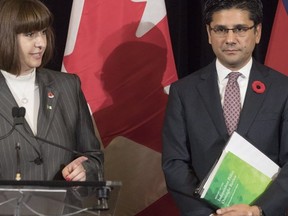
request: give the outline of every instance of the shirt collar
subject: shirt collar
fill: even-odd
[[[218,76],[218,82],[222,82],[227,76],[231,71],[231,70],[227,68],[222,64],[220,62],[217,58],[216,60],[216,68]],[[244,78],[249,78],[250,72],[252,67],[253,59],[251,58],[246,65],[236,72],[240,72],[242,74],[241,77]]]
[[[31,78],[31,75],[35,76],[36,68],[32,68],[34,69],[29,73],[24,75],[17,76],[4,70],[0,69],[0,71],[1,73],[6,75],[5,78],[7,76],[15,78],[24,77],[29,77],[30,76]]]

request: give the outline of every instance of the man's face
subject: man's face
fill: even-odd
[[[244,10],[236,9],[220,10],[212,15],[212,21],[209,27],[207,24],[207,29],[209,41],[215,54],[221,63],[228,68],[234,71],[236,71],[243,67],[250,59],[252,55],[255,45],[259,43],[261,36],[261,24],[251,28],[255,23],[249,19],[249,12]],[[235,32],[231,30],[228,31],[224,29],[233,29],[236,28]]]

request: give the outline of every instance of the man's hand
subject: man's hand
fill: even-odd
[[[86,171],[83,166],[82,163],[88,159],[87,157],[81,156],[74,160],[65,167],[64,168],[62,171],[62,174],[66,181],[85,181],[86,179]]]
[[[244,204],[237,204],[239,205],[234,205],[226,208],[222,208],[217,210],[215,216],[217,215],[226,216],[260,216],[260,211],[258,207],[256,206],[251,206]]]

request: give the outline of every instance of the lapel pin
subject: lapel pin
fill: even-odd
[[[54,94],[52,92],[48,92],[48,98],[52,99],[53,97],[54,99]]]

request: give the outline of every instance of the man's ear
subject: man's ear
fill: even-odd
[[[262,31],[262,23],[261,23],[257,25],[255,30],[256,40],[256,44],[259,44],[261,39]]]
[[[208,25],[206,25],[206,28],[208,36],[208,41],[210,45],[211,43],[211,33],[210,26]]]

